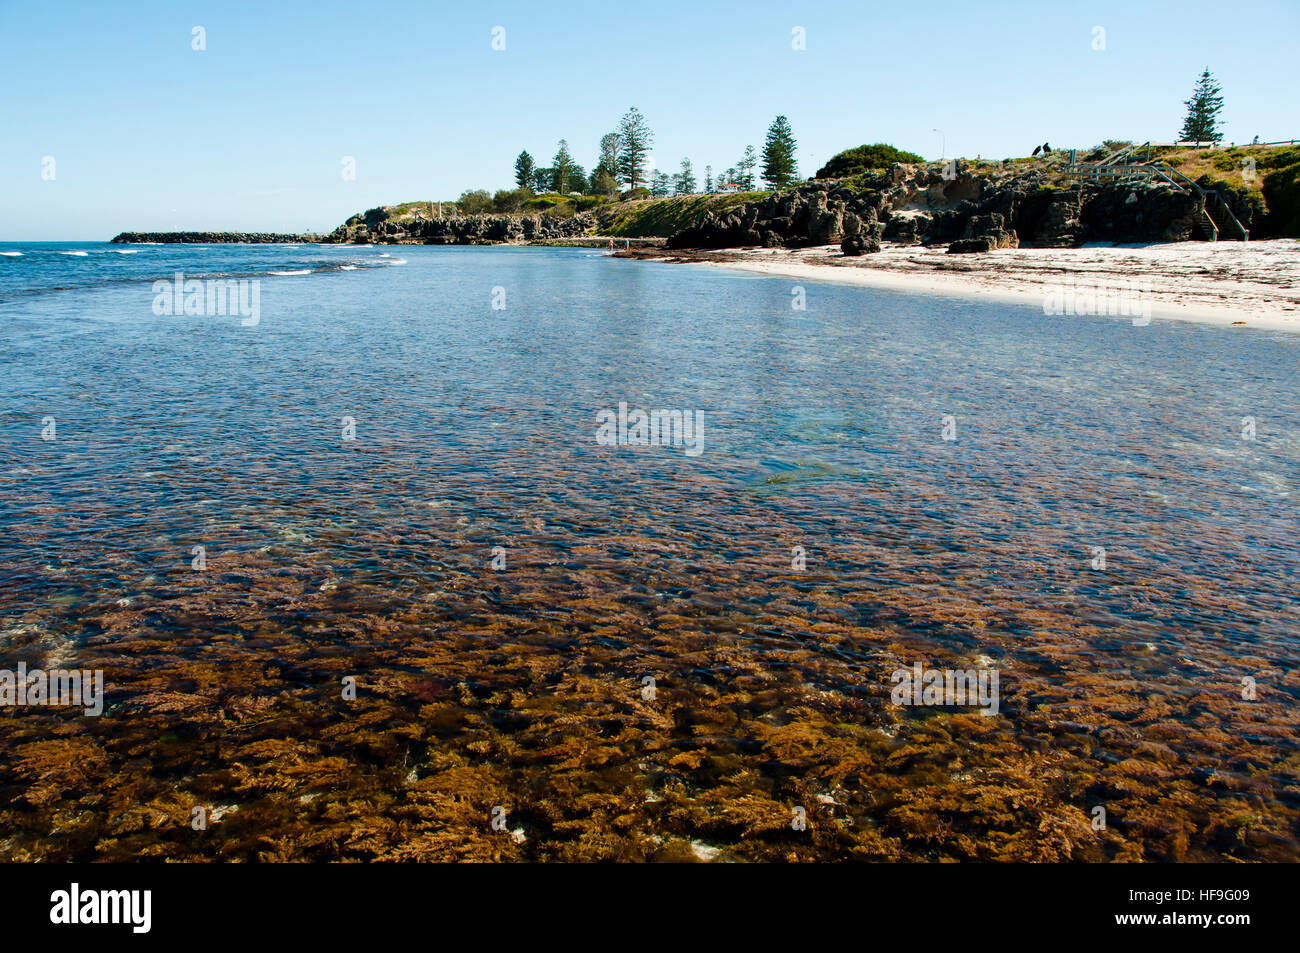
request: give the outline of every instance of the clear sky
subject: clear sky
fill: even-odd
[[[842,148],[881,140],[929,157],[1026,155],[1039,142],[1090,148],[1104,138],[1172,139],[1198,73],[1207,64],[1223,85],[1227,138],[1242,141],[1300,137],[1300,1],[1263,0],[1235,8],[1219,2],[947,2],[731,2],[545,3],[223,0],[211,2],[0,2],[0,240],[105,240],[121,230],[329,230],[355,211],[402,201],[454,198],[467,188],[513,188],[513,158],[525,147],[545,166],[562,136],[588,171],[594,164],[599,140],[632,104],[641,108],[655,133],[655,164],[672,171],[688,155],[699,175],[734,164],[748,142],[760,149],[767,126],[778,113],[790,117],[804,175]],[[492,50],[492,29],[505,27],[505,51]],[[791,49],[794,27],[805,29],[806,50]],[[344,156],[355,157],[356,180],[341,175]],[[196,25],[205,29],[206,50],[191,49]],[[1094,50],[1094,27],[1105,29],[1104,50]],[[45,157],[54,158],[53,179],[42,178]]]

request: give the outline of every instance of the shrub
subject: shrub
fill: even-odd
[[[832,158],[817,172],[816,178],[842,178],[868,171],[886,169],[894,163],[920,163],[924,161],[922,157],[916,154],[900,150],[890,145],[878,143],[873,145],[864,145],[843,151]]]
[[[519,188],[512,190],[497,190],[492,199],[492,205],[496,212],[509,214],[520,212],[528,201],[533,198],[533,191],[527,188]]]
[[[558,193],[548,193],[536,197],[526,202],[524,207],[529,211],[535,213],[539,212],[552,217],[566,217],[573,214],[574,208],[574,199]]]
[[[456,203],[461,213],[466,215],[483,214],[492,210],[493,204],[491,196],[484,190],[466,190]]]
[[[1268,205],[1267,234],[1279,236],[1300,237],[1300,146],[1276,151],[1260,158],[1259,169],[1266,171],[1262,191]]]

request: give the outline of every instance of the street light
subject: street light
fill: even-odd
[[[941,159],[946,158],[946,135],[940,130],[935,128],[931,131],[941,134],[942,139],[941,154]]]

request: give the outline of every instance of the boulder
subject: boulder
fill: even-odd
[[[948,253],[975,253],[992,251],[996,246],[996,239],[990,235],[982,235],[977,237],[957,240],[950,243],[948,247]]]
[[[884,237],[889,238],[899,244],[912,245],[921,243],[927,236],[930,223],[930,215],[895,215],[891,217],[884,230]]]
[[[866,217],[861,217],[851,212],[843,216],[843,238],[841,244],[841,252],[847,256],[859,256],[864,254],[877,253],[881,250],[881,236],[883,225],[875,219],[874,210]]]
[[[1058,194],[1047,207],[1033,234],[1033,243],[1039,247],[1072,247],[1081,243],[1079,237],[1082,232],[1079,205],[1067,194]]]
[[[809,243],[813,245],[825,245],[837,243],[842,239],[843,229],[843,214],[842,207],[837,206],[816,212],[811,218],[807,235]]]

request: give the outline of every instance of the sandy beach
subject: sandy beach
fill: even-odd
[[[653,250],[624,252],[629,257],[679,262],[708,263],[760,274],[811,280],[826,280],[909,292],[1007,301],[1038,306],[1061,300],[1063,290],[1097,289],[1139,295],[1153,317],[1275,330],[1300,331],[1300,241],[1285,239],[1249,242],[1192,242],[1139,246],[1005,249],[983,254],[951,255],[944,249],[886,243],[880,253],[855,257],[844,256],[837,245],[788,250],[763,248],[665,252]]]

